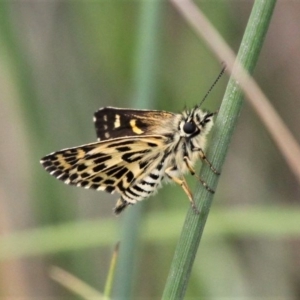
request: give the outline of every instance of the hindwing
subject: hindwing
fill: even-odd
[[[52,153],[44,157],[41,162],[45,169],[52,175],[68,184],[99,190],[104,190],[112,194],[116,190],[121,193],[136,181],[145,176],[160,162],[164,154],[164,150],[167,144],[167,137],[156,135],[150,136],[118,138],[66,149]]]
[[[94,115],[94,121],[98,140],[103,140],[116,138],[120,137],[142,135],[154,135],[159,134],[159,130],[161,127],[161,123],[167,119],[173,118],[175,114],[168,112],[164,111],[148,110],[142,110],[126,109],[111,107],[105,107],[98,110]]]

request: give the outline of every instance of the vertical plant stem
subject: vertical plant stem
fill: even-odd
[[[156,83],[155,81],[156,67],[158,59],[159,35],[161,15],[162,11],[162,3],[159,1],[140,1],[139,24],[139,28],[134,80],[134,90],[132,106],[136,108],[149,108],[154,104],[155,89]],[[126,210],[124,214],[122,222],[122,227],[120,249],[120,254],[118,262],[118,266],[116,275],[115,298],[120,299],[131,299],[131,294],[135,265],[138,242],[138,230],[140,225],[142,210],[142,205],[137,205]]]
[[[201,212],[198,216],[190,209],[187,215],[179,241],[177,245],[162,299],[183,299],[185,294],[193,264],[212,202],[213,196],[210,192],[209,194],[200,184],[195,194],[196,203],[200,208]],[[243,95],[236,81],[231,78],[228,85],[214,128],[210,145],[207,151],[207,155],[215,167],[220,170],[224,162],[230,140],[239,115],[243,100]],[[271,18],[276,1],[274,0],[256,0],[253,7],[239,51],[237,58],[247,71],[251,74],[255,66],[266,34]],[[204,164],[200,172],[201,177],[205,179],[209,186],[215,189],[219,178],[211,172],[208,166]]]

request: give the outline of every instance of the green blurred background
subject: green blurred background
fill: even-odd
[[[154,88],[147,108],[135,97],[141,65],[138,56],[149,49],[139,49],[140,41],[143,37],[140,1],[1,1],[0,6],[0,87],[1,92],[0,129],[1,133],[0,226],[1,231],[0,258],[0,299],[78,299],[49,278],[49,267],[56,265],[72,273],[100,291],[103,289],[114,245],[119,240],[123,217],[116,218],[111,211],[118,196],[67,186],[49,176],[39,164],[39,159],[48,153],[64,148],[96,141],[92,115],[99,107],[108,106],[160,109],[179,112],[185,107],[191,107],[200,101],[222,68],[202,41],[195,35],[170,3],[161,1],[157,18],[158,29],[149,47],[155,47],[156,54],[150,63],[153,67],[152,84]],[[187,293],[187,299],[266,299],[300,299],[300,188],[275,145],[249,105],[245,103],[226,161],[206,229],[195,263]],[[144,202],[143,217],[136,225],[139,229],[139,240],[135,255],[137,259],[132,299],[160,299],[176,243],[189,203],[179,187],[170,185],[164,187],[157,195]],[[300,1],[279,1],[254,75],[258,82],[291,130],[299,141],[299,97]],[[196,1],[233,49],[237,52],[253,1]],[[203,107],[213,111],[219,108],[227,80],[224,75],[213,91]],[[194,187],[196,183],[194,178],[188,178],[189,186]],[[41,229],[52,225],[61,225],[45,230]]]

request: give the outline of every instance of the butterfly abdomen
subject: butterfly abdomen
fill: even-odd
[[[122,196],[125,201],[130,203],[133,204],[139,201],[141,201],[155,193],[161,185],[162,182],[164,178],[164,171],[163,164],[164,163],[160,162],[157,167],[150,172],[150,173],[140,180],[134,184],[130,186],[123,192]]]

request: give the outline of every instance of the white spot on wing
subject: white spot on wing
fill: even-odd
[[[120,125],[120,115],[116,114],[115,118],[114,127],[115,128],[116,128],[120,127],[121,123]]]

